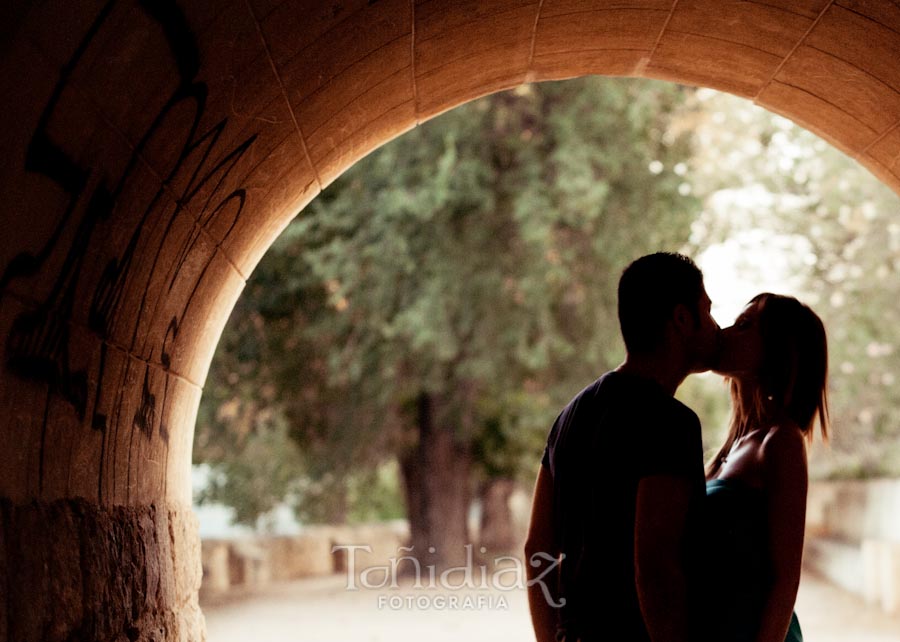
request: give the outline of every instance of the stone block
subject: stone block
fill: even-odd
[[[270,582],[271,578],[270,553],[265,540],[260,541],[250,540],[236,540],[229,545],[228,558],[229,578],[230,584],[251,588],[258,588],[264,586]]]
[[[881,605],[883,610],[890,614],[900,613],[900,540],[891,542],[885,542],[881,592]]]
[[[181,568],[160,563],[167,549],[160,545],[159,527],[167,511],[153,506],[104,508],[82,499],[62,499],[54,501],[14,504],[6,500],[0,501],[0,603],[3,607],[0,619],[0,639],[21,642],[68,642],[72,640],[120,640],[124,634],[130,640],[156,641],[181,639],[199,642],[203,639],[203,621],[197,606],[196,591],[187,592],[182,601],[167,600],[159,588],[166,577],[179,576]],[[181,562],[186,563],[190,577],[190,560],[183,557]],[[165,529],[165,540],[171,534]]]
[[[334,572],[331,550],[331,540],[322,529],[307,529],[311,531],[296,536],[272,538],[268,543],[271,557],[272,580],[282,580],[329,575]]]

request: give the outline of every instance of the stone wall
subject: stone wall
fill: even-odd
[[[810,487],[808,503],[808,526],[817,531],[848,542],[859,542],[867,539],[900,540],[900,479],[881,479],[877,480],[853,480],[829,482],[813,482]]]
[[[48,642],[78,640],[122,642],[204,641],[205,623],[196,598],[201,579],[200,550],[196,519],[189,507],[148,505],[141,507],[101,507],[82,499],[71,498],[47,502],[34,501],[18,505],[0,498],[0,639],[21,642]]]
[[[900,613],[900,479],[856,480],[811,483],[809,491],[807,514],[807,541],[805,555],[805,564],[840,587],[863,596],[869,603],[877,604],[888,613]]]
[[[231,540],[207,539],[202,541],[202,558],[203,580],[201,588],[201,600],[219,597],[231,591],[261,588],[272,582],[328,575],[347,572],[349,562],[353,563],[356,573],[367,567],[387,564],[390,557],[403,555],[399,550],[408,540],[408,529],[404,522],[347,526],[319,526],[306,528],[302,534],[294,536],[264,536]],[[350,546],[368,548],[343,549]]]

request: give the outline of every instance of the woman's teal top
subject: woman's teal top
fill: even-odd
[[[768,548],[767,517],[765,491],[747,486],[736,480],[716,479],[707,482],[705,514],[706,526],[703,530],[703,542],[702,551],[704,563],[702,585],[704,596],[702,612],[700,618],[706,642],[753,642],[760,624],[765,600],[772,582],[771,559]],[[795,612],[785,642],[802,642],[802,634]]]

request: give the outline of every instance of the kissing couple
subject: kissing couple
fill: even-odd
[[[794,297],[760,293],[747,304],[732,326],[721,330],[713,318],[701,271],[689,257],[672,253],[657,253],[637,259],[620,275],[617,310],[627,355],[623,363],[582,390],[562,411],[551,428],[537,478],[525,551],[530,581],[540,574],[542,559],[554,564],[549,591],[543,582],[529,581],[529,605],[537,642],[803,642],[800,627],[793,610],[800,579],[808,480],[807,449],[817,421],[823,438],[827,438],[827,341],[820,317]],[[672,395],[687,375],[710,370],[722,375],[729,384],[732,406],[729,433],[715,457],[704,466],[700,423],[696,414]]]

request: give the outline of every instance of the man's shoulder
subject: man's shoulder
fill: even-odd
[[[674,397],[669,396],[667,400],[668,410],[676,421],[680,424],[686,425],[690,427],[699,426],[700,423],[699,418],[695,411],[681,401]]]
[[[674,427],[678,431],[699,431],[700,425],[699,417],[689,406],[665,391],[660,387],[653,387],[647,389],[642,396],[633,396],[631,402],[634,406],[635,415],[642,417],[644,421],[669,429]]]
[[[570,410],[581,405],[586,401],[590,401],[596,398],[602,389],[609,386],[610,379],[609,375],[615,372],[611,371],[605,373],[581,389],[569,402],[566,406],[566,410]]]
[[[613,370],[600,377],[590,388],[594,385],[608,387],[614,398],[621,401],[632,403],[639,409],[654,413],[661,413],[674,419],[690,423],[695,422],[700,423],[696,413],[688,406],[664,390],[657,382],[627,373]]]
[[[584,416],[586,412],[592,415],[601,408],[619,407],[626,411],[637,420],[642,417],[646,419],[663,420],[667,423],[678,423],[692,428],[700,425],[699,418],[691,408],[665,391],[655,382],[617,370],[611,370],[603,374],[586,386],[573,397],[563,410],[559,419],[571,419],[573,415]]]

